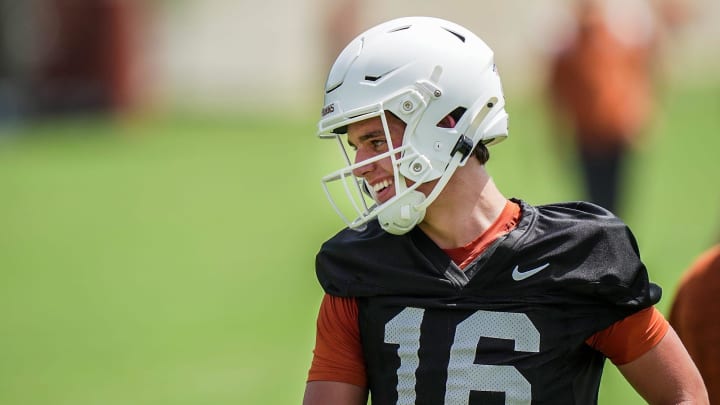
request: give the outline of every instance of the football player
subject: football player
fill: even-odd
[[[673,330],[653,305],[660,300],[661,289],[650,282],[633,237],[626,225],[602,207],[582,202],[536,206],[503,196],[484,166],[490,156],[487,147],[506,139],[508,118],[500,80],[490,48],[473,33],[454,23],[430,17],[411,17],[392,20],[368,30],[349,43],[332,66],[326,85],[318,136],[337,141],[346,165],[322,179],[326,194],[348,227],[324,243],[316,259],[317,278],[325,292],[317,322],[316,346],[304,397],[304,405],[366,405],[369,395],[373,404],[596,404],[604,360],[609,358],[649,403],[708,403],[701,376]]]
[[[703,252],[687,269],[682,276],[676,291],[669,316],[669,321],[677,333],[695,362],[702,376],[708,390],[711,403],[720,403],[720,324],[718,320],[720,316],[720,264],[720,241]]]

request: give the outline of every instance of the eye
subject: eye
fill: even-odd
[[[375,140],[371,140],[370,142],[374,150],[381,150],[385,149],[386,143],[387,142],[383,139],[373,139]]]

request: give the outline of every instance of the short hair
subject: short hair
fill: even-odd
[[[480,142],[475,148],[473,151],[474,156],[475,156],[482,165],[486,164],[490,157],[490,154],[488,149],[485,145],[484,143]]]

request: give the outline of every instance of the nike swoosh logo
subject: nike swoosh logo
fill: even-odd
[[[548,267],[551,263],[546,263],[546,264],[524,271],[523,272],[519,271],[519,266],[515,266],[512,272],[512,278],[516,281],[520,281],[532,276],[538,273]]]

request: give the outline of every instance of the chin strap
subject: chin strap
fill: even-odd
[[[437,197],[449,181],[456,170],[469,155],[472,150],[472,141],[466,136],[462,135],[452,153],[452,157],[443,174],[433,188],[431,192],[423,202],[416,207],[416,209],[420,209],[424,211]],[[458,147],[462,143],[459,149]]]
[[[378,214],[378,219],[382,228],[387,232],[398,235],[405,234],[424,219],[426,209],[437,197],[447,184],[458,167],[464,164],[466,159],[470,156],[475,145],[472,139],[464,134],[459,137],[451,153],[451,158],[442,175],[427,197],[422,193],[416,190],[408,193],[389,207]],[[476,114],[465,133],[475,137],[480,125],[497,102],[496,98],[492,96]]]
[[[425,195],[421,192],[414,190],[405,194],[396,202],[382,211],[378,215],[378,220],[382,228],[387,232],[396,235],[401,235],[408,232],[420,222],[423,220],[425,213],[425,208],[419,209],[420,205],[426,200]]]
[[[413,191],[408,193],[391,206],[381,212],[378,216],[379,223],[384,230],[392,234],[401,235],[406,233],[423,220],[427,208],[437,197],[447,184],[457,168],[470,154],[473,148],[473,142],[467,137],[462,135],[455,146],[452,153],[452,157],[445,171],[436,184],[432,191],[427,197],[422,193],[418,191]]]

